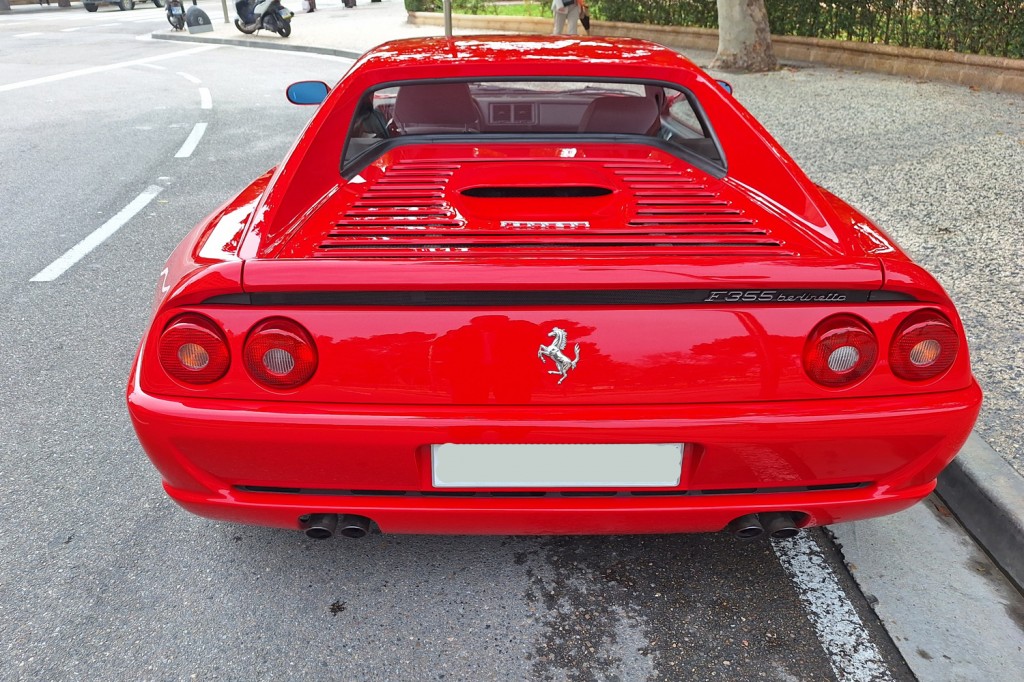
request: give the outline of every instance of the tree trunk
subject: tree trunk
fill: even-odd
[[[756,72],[773,70],[779,67],[772,47],[768,17],[763,0],[717,0],[719,24],[719,46],[717,54],[709,68],[728,71]]]

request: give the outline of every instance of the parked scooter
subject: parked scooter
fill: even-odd
[[[172,28],[177,31],[183,30],[185,25],[185,12],[181,0],[167,0],[166,7],[166,17]]]
[[[290,22],[294,14],[281,4],[280,0],[238,0],[235,4],[238,15],[233,24],[244,34],[252,34],[261,29],[277,32],[281,37],[288,37],[291,32]]]

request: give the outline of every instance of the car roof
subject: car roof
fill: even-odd
[[[545,77],[579,77],[601,79],[663,79],[671,73],[678,82],[681,72],[700,77],[705,75],[693,62],[674,50],[652,42],[630,38],[620,38],[520,35],[484,35],[406,39],[385,43],[369,51],[358,60],[351,71],[379,82],[424,78],[506,78],[518,76]]]

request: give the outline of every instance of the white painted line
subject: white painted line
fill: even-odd
[[[123,209],[100,227],[81,241],[35,276],[29,281],[36,282],[46,282],[53,281],[111,236],[147,205],[162,191],[163,187],[151,185]]]
[[[155,70],[166,70],[166,67],[160,65],[152,64],[142,64],[141,66]]]
[[[97,25],[94,27],[110,27],[119,26],[120,24],[116,22],[112,23],[106,23]]]
[[[782,565],[798,588],[798,593],[839,682],[890,682],[894,679],[855,610],[846,596],[815,542],[804,533],[787,540],[772,540],[771,544]]]
[[[204,134],[208,124],[205,122],[200,122],[195,125],[192,131],[180,149],[175,155],[175,158],[187,158],[192,154]]]
[[[34,79],[1,85],[0,92],[4,92],[32,86],[114,70],[122,68],[171,59],[176,59],[183,56],[200,53],[220,48],[220,45],[206,45],[156,56],[75,70]],[[26,35],[41,35],[39,34],[22,34]]]
[[[207,110],[212,109],[212,97],[209,89],[204,87],[199,88],[201,103],[201,109]]]
[[[43,34],[40,32],[31,32],[29,33],[17,34],[11,37],[16,38],[24,38],[41,35]]]
[[[72,32],[77,31],[85,27],[74,27],[70,28],[60,29],[61,32]]]
[[[190,74],[180,71],[176,74],[182,77],[194,84],[199,84],[203,82],[198,78]]]

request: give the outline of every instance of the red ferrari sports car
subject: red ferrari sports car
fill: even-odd
[[[170,256],[128,385],[128,404],[137,434],[172,498],[189,511],[216,519],[304,530],[310,537],[361,536],[373,527],[393,533],[574,534],[709,532],[727,529],[741,537],[794,535],[800,528],[898,512],[926,496],[971,431],[981,403],[958,314],[943,288],[866,217],[811,181],[726,89],[674,50],[639,40],[508,36],[397,40],[370,51],[333,87],[309,81],[288,88],[291,101],[321,105],[285,159],[197,226]]]

